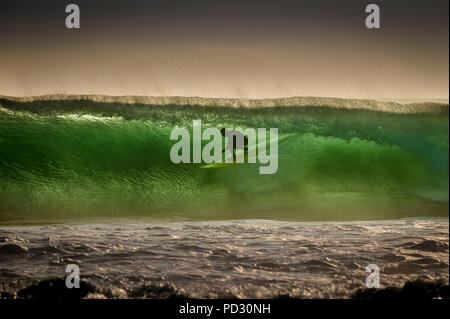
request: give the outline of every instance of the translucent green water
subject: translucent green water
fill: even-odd
[[[15,102],[0,100],[0,223],[76,221],[86,219],[141,218],[187,220],[257,218],[291,220],[354,220],[425,216],[448,216],[449,168],[449,113],[396,114],[363,110],[346,110],[327,107],[258,109],[182,106],[136,106],[79,101]],[[217,169],[200,169],[201,164],[173,164],[168,154],[174,142],[169,139],[170,131],[177,125],[192,128],[193,119],[202,120],[203,127],[229,127],[278,128],[280,136],[290,135],[279,147],[279,169],[275,175],[259,175],[259,164],[243,164]]]

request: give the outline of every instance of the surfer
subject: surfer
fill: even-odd
[[[238,131],[234,130],[228,130],[224,128],[223,127],[220,131],[223,137],[227,137],[228,138],[228,142],[226,146],[223,150],[222,153],[223,153],[228,149],[231,153],[233,157],[233,161],[236,161],[236,156],[235,151],[238,150],[244,150],[244,156],[248,153],[248,149],[247,147],[248,143],[248,139],[245,135]]]

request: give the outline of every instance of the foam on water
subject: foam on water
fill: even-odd
[[[365,287],[365,267],[370,264],[379,265],[381,287],[402,286],[406,281],[420,279],[448,284],[449,276],[449,218],[422,218],[364,222],[302,223],[247,220],[239,221],[207,222],[62,225],[0,228],[0,290],[11,295],[34,283],[53,278],[64,278],[67,263],[80,265],[81,279],[104,293],[86,297],[128,297],[167,297],[174,293],[192,297],[212,297],[267,298],[282,295],[307,298],[347,298],[358,289]]]

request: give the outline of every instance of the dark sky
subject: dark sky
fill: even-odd
[[[449,0],[416,1],[412,0],[363,1],[359,0],[238,0],[131,0],[127,1],[107,0],[28,0],[1,1],[0,6],[0,95],[33,95],[53,93],[95,93],[117,95],[134,94],[153,95],[195,95],[217,97],[272,97],[304,95],[391,99],[420,98],[448,98],[449,72],[449,15]],[[366,30],[364,7],[370,3],[377,3],[381,8],[381,29]],[[70,3],[77,3],[81,10],[81,28],[76,30],[65,29],[65,6]]]

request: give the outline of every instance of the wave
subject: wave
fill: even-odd
[[[207,219],[241,219],[252,218],[298,220],[350,220],[415,216],[448,216],[449,170],[449,127],[448,106],[439,105],[438,111],[416,112],[374,111],[369,103],[364,109],[346,108],[316,106],[292,107],[227,107],[172,104],[156,105],[118,103],[116,97],[103,98],[102,102],[97,102],[95,97],[73,100],[71,96],[58,100],[53,98],[0,98],[0,223],[54,221],[67,219],[100,218]],[[176,126],[192,127],[193,120],[201,120],[204,127],[277,128],[285,142],[279,146],[278,173],[269,176],[259,175],[257,165],[248,164],[209,170],[201,169],[202,164],[173,164],[169,157],[171,147],[170,132]],[[105,103],[105,98],[117,101]]]

